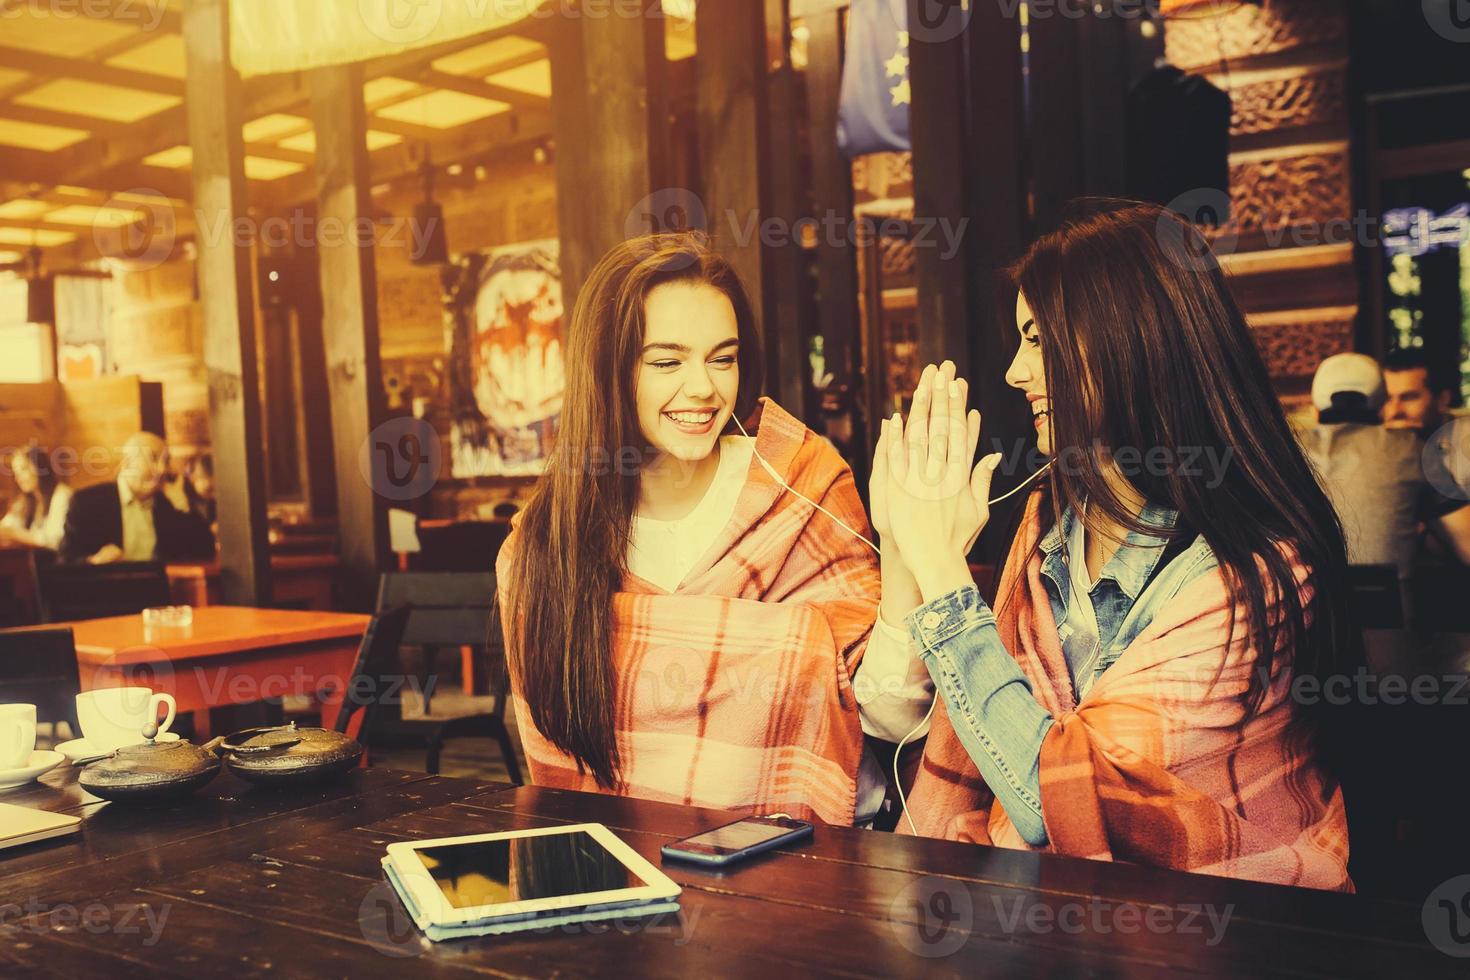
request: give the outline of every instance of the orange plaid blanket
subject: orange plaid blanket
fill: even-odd
[[[614,652],[618,683],[616,707],[622,768],[614,792],[621,795],[754,813],[782,812],[835,824],[852,824],[863,739],[851,681],[876,618],[880,589],[876,558],[869,548],[778,484],[755,460],[728,527],[673,595],[629,573],[614,603]],[[833,448],[768,399],[763,399],[756,449],[793,486],[869,537],[868,523],[849,468]],[[513,698],[519,732],[535,784],[599,792],[595,781],[540,734],[524,702]],[[496,564],[503,583],[513,532]]]
[[[1020,663],[1038,701],[1057,719],[1044,740],[1040,761],[1042,811],[1051,852],[1103,860],[1117,860],[1268,882],[1349,891],[1347,823],[1341,791],[1285,733],[1293,713],[1288,672],[1281,663],[1259,712],[1244,720],[1238,696],[1248,683],[1257,658],[1239,634],[1225,646],[1231,604],[1222,574],[1213,571],[1183,588],[1077,705],[1048,597],[1040,577],[1038,494],[1033,496],[999,588],[998,626],[1005,646]],[[941,700],[908,804],[920,834],[1021,849],[1029,849],[987,787],[955,734]]]

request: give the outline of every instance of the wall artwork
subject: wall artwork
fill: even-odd
[[[563,309],[556,239],[518,244],[464,255],[445,271],[445,319],[449,352],[448,381],[451,417],[451,474],[455,479],[488,476],[536,476],[542,472],[553,443],[565,386],[562,340]]]

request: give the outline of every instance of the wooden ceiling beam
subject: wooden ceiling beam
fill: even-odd
[[[416,80],[423,84],[480,98],[509,103],[513,108],[546,111],[550,111],[550,99],[473,78],[425,68],[419,72]]]
[[[551,133],[550,115],[541,113],[509,114],[494,117],[489,124],[462,127],[446,132],[446,138],[432,144],[434,164],[440,167],[549,137]],[[316,193],[316,176],[309,172],[262,184],[252,188],[253,200],[263,208],[286,208],[313,200]],[[416,173],[421,163],[422,155],[418,148],[409,144],[399,144],[372,152],[370,171],[374,184],[391,182]]]
[[[150,73],[117,67],[88,60],[62,57],[15,47],[0,45],[0,66],[46,77],[45,81],[67,78],[123,87],[167,95],[183,97],[185,85],[180,80]]]
[[[182,22],[178,12],[164,6],[162,0],[88,0],[90,2],[67,4],[67,17],[82,17],[92,20],[131,24],[137,27],[140,34],[179,33]],[[0,13],[12,16],[25,16],[25,10],[32,0],[0,0]]]

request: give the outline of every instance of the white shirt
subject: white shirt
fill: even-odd
[[[635,516],[631,526],[628,571],[667,591],[674,592],[729,523],[754,461],[753,444],[745,436],[721,436],[719,467],[703,498],[686,517],[668,522]],[[863,732],[895,743],[922,721],[933,699],[933,685],[922,662],[910,652],[908,634],[879,618],[853,681]],[[880,762],[865,750],[858,780],[856,814],[858,823],[869,821],[881,806],[885,793],[885,780]]]
[[[46,512],[39,524],[33,520],[30,526],[23,525],[19,519],[7,514],[0,524],[18,531],[30,531],[34,536],[34,541],[38,546],[53,549],[58,548],[64,530],[67,513],[71,502],[72,492],[71,488],[65,484],[58,483],[55,487]]]

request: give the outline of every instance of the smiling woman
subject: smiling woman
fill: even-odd
[[[871,535],[850,471],[834,449],[769,400],[760,399],[760,342],[749,300],[729,264],[694,234],[631,239],[604,257],[580,293],[567,338],[567,390],[561,430],[549,467],[496,564],[519,729],[535,782],[760,813],[778,812],[848,824],[871,816],[883,798],[881,771],[864,755],[863,734],[891,698],[917,697],[922,715],[931,689],[879,683],[857,685],[885,691],[860,703],[853,682],[863,660],[907,664],[904,642],[874,628],[880,600],[878,561],[861,538]],[[737,433],[742,420],[756,436]]]

